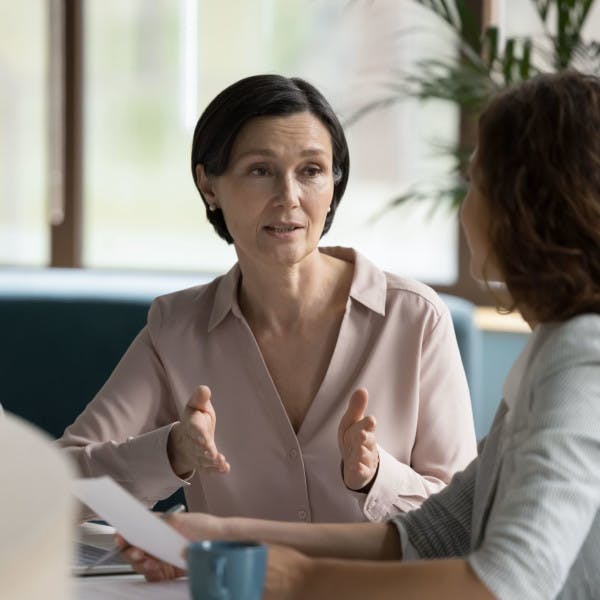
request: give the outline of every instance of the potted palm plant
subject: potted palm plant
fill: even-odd
[[[455,41],[456,53],[449,57],[434,57],[419,61],[414,69],[406,73],[395,72],[387,88],[390,92],[362,107],[349,120],[349,124],[370,112],[410,98],[426,101],[432,99],[450,102],[460,111],[460,134],[456,143],[441,148],[438,142],[436,150],[451,159],[449,171],[435,182],[425,181],[402,191],[386,205],[385,211],[410,201],[427,200],[433,201],[434,206],[458,209],[466,193],[465,168],[475,146],[476,119],[479,113],[494,93],[514,83],[528,79],[538,73],[573,68],[600,76],[600,41],[586,40],[582,33],[596,0],[529,0],[541,26],[542,35],[507,36],[497,25],[483,25],[482,8],[486,5],[483,0],[409,0],[421,6],[443,22]],[[465,240],[460,233],[458,250],[459,276],[455,286],[437,286],[438,291],[458,294],[477,303],[488,304],[489,298],[486,291],[473,281],[468,272],[468,251]],[[487,7],[497,0],[488,0]]]
[[[581,34],[596,0],[530,0],[543,28],[543,35],[539,37],[528,36],[508,37],[495,25],[481,26],[481,21],[472,9],[482,0],[410,0],[422,6],[444,22],[456,41],[456,56],[430,58],[420,61],[410,73],[395,76],[388,86],[389,94],[362,107],[348,121],[353,122],[368,113],[410,97],[424,101],[435,99],[453,103],[460,111],[462,122],[473,122],[492,94],[516,82],[525,80],[538,73],[571,68],[600,75],[600,42],[585,40]],[[425,198],[439,200],[439,204],[459,206],[465,193],[465,186],[462,174],[474,147],[474,136],[463,134],[455,145],[442,149],[452,157],[452,167],[447,177],[436,186],[415,186],[394,198],[388,206],[395,206],[407,201]]]

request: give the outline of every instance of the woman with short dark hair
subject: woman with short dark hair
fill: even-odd
[[[349,158],[344,133],[330,105],[315,88],[300,79],[263,75],[241,80],[217,95],[200,118],[193,138],[192,163],[193,176],[217,233],[234,246],[239,261],[228,273],[207,284],[158,298],[150,308],[148,322],[97,396],[58,442],[74,457],[83,476],[109,475],[149,505],[184,486],[189,509],[227,516],[234,515],[303,521],[372,521],[419,506],[428,495],[442,488],[476,453],[468,392],[449,312],[431,289],[419,283],[384,273],[352,249],[319,247],[319,239],[330,226],[348,180]]]
[[[203,515],[178,515],[169,522],[191,539],[258,539],[297,548],[270,547],[265,599],[290,600],[417,598],[422,599],[580,600],[600,597],[600,299],[600,78],[571,72],[539,76],[496,96],[480,118],[478,146],[470,165],[470,186],[460,217],[471,252],[471,273],[478,279],[505,282],[513,304],[534,328],[527,345],[506,379],[503,398],[487,438],[481,444],[479,456],[441,492],[430,497],[421,508],[383,523],[298,525]],[[128,551],[129,560],[150,579],[174,577],[179,571],[143,555],[136,549]]]
[[[338,205],[345,191],[349,175],[349,152],[343,128],[329,103],[315,87],[300,78],[287,78],[276,75],[258,75],[245,78],[233,84],[218,94],[200,117],[194,132],[191,156],[192,175],[197,183],[197,167],[201,164],[208,175],[216,176],[221,175],[227,170],[233,145],[238,133],[249,120],[263,116],[283,116],[304,112],[310,113],[319,119],[329,132],[332,148],[332,171],[334,184],[333,195],[321,236],[329,231]],[[200,194],[205,204],[208,218],[218,235],[231,244],[233,240],[220,210],[210,211],[210,206],[199,187]]]

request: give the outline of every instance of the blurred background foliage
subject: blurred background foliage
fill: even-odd
[[[451,103],[459,109],[463,120],[474,122],[492,95],[502,89],[543,72],[573,69],[593,74],[600,74],[600,42],[596,40],[585,40],[582,32],[595,0],[530,0],[541,23],[543,34],[508,37],[497,25],[486,26],[482,33],[478,22],[465,0],[411,0],[433,14],[442,21],[455,40],[456,54],[446,57],[429,57],[419,61],[410,72],[395,70],[386,84],[386,93],[381,97],[363,106],[348,118],[347,124],[352,124],[373,111],[379,110],[409,98],[425,101],[435,99]],[[474,141],[463,137],[454,144],[448,145],[432,142],[432,150],[451,159],[449,173],[439,181],[420,182],[405,190],[388,204],[384,212],[410,200],[434,200],[434,207],[458,208],[466,192],[465,169],[474,148]]]

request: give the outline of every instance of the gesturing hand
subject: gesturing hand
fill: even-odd
[[[345,485],[352,490],[359,490],[371,482],[377,471],[379,459],[375,435],[376,422],[374,416],[365,416],[368,400],[368,393],[366,389],[360,387],[352,395],[349,401],[348,407],[340,422],[338,430],[338,441],[343,463],[343,477]]]
[[[201,469],[226,473],[230,471],[230,465],[216,447],[214,437],[216,422],[216,415],[211,402],[211,391],[207,386],[201,385],[193,393],[185,408],[181,421],[173,426],[170,433],[168,443],[168,454],[173,470],[180,476],[188,475],[195,469]]]

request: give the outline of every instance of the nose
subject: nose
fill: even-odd
[[[299,205],[301,196],[301,191],[299,183],[293,174],[285,174],[278,178],[277,187],[274,198],[274,204],[277,206],[295,207]]]

